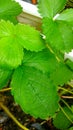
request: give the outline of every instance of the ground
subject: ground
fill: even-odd
[[[5,104],[4,105],[8,107],[8,108],[11,112],[17,119],[22,124],[28,128],[30,129],[28,130],[57,130],[52,124],[52,120],[50,119],[47,121],[39,119],[35,119],[31,116],[27,114],[24,113],[20,107],[20,106],[15,103],[14,100],[9,91],[7,92],[0,93],[0,100],[3,100],[1,101]],[[22,130],[21,128],[16,125],[18,124],[14,124],[16,123],[4,112],[2,108],[0,108],[0,130]]]

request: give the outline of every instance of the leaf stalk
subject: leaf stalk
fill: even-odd
[[[29,129],[22,125],[13,115],[8,109],[5,105],[4,106],[2,102],[0,102],[0,106],[8,115],[18,126],[24,130],[29,130]]]

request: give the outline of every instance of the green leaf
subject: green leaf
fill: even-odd
[[[13,0],[0,0],[0,19],[4,19],[9,16],[16,16],[21,13],[22,9],[20,5],[18,4],[20,3],[18,3]]]
[[[73,130],[73,127],[71,127],[67,130]]]
[[[73,79],[73,72],[66,66],[67,65],[63,63],[59,63],[59,64],[56,69],[56,70],[51,73],[50,77],[52,81],[55,85],[61,85],[62,86],[72,79]]]
[[[55,52],[56,50],[59,51],[63,53],[71,51],[73,47],[73,31],[72,27],[68,22],[64,21],[58,21],[47,18],[44,18],[43,21],[43,31],[46,37],[46,41],[51,47]]]
[[[19,47],[18,44],[17,45],[16,40],[12,41],[14,40],[10,37],[8,38],[4,38],[0,40],[0,66],[2,66],[8,68],[15,68],[19,65],[21,64],[23,57],[23,50],[20,45]]]
[[[73,62],[71,60],[67,60],[66,63],[69,68],[73,71]]]
[[[18,44],[18,40],[15,34],[15,29],[13,24],[8,21],[9,22],[6,22],[2,20],[0,23],[0,66],[7,67],[8,68],[12,68],[12,69],[17,67],[17,66],[21,64],[23,57],[23,48]]]
[[[5,21],[9,21],[8,20],[14,24],[16,25],[18,22],[17,18],[14,16],[5,16],[7,17],[2,17],[2,19],[4,19]]]
[[[71,105],[71,109],[73,113],[73,105]]]
[[[59,111],[53,121],[53,125],[54,124],[56,128],[63,130],[67,130],[68,126],[69,128],[71,124],[72,124],[66,116],[67,115],[67,116],[72,119],[70,120],[73,120],[73,113],[66,107],[63,108],[63,109],[65,113],[66,113],[66,115],[63,113],[62,110]]]
[[[7,21],[1,20],[0,23],[0,39],[5,38],[3,37],[7,38],[11,36],[14,36],[15,32],[15,28],[13,24],[14,23],[12,23],[9,21],[5,22]]]
[[[18,24],[16,27],[17,34],[19,41],[19,42],[24,48],[28,50],[34,51],[38,52],[36,51],[40,51],[45,48],[45,44],[43,39],[42,39],[39,31],[35,30],[36,29],[28,25]]]
[[[65,21],[70,22],[72,21],[73,23],[73,9],[67,9],[63,11],[56,19],[57,20],[61,20]]]
[[[43,50],[39,52],[35,52],[27,51],[25,49],[24,53],[25,55],[24,56],[24,60],[23,61],[24,65],[28,66],[33,67],[40,70],[45,73],[46,72],[51,73],[56,69],[58,62],[56,58],[53,53],[52,53],[47,49],[43,49]]]
[[[11,85],[12,89],[12,94],[13,94],[16,101],[21,107],[22,108],[24,112],[28,113],[37,118],[39,117],[43,119],[47,119],[49,116],[53,116],[58,108],[58,104],[59,98],[57,94],[57,88],[50,82],[48,77],[46,76],[48,75],[46,75],[40,71],[32,67],[20,66],[22,67],[18,67],[15,71],[13,76]]]
[[[60,13],[63,9],[67,1],[68,0],[44,0],[46,1],[42,0],[39,0],[39,4],[38,2],[39,6],[38,4],[39,11],[43,17],[47,17],[52,18],[58,13]]]
[[[1,68],[0,66],[0,89],[1,89],[6,86],[11,77],[12,71],[7,69]]]
[[[12,22],[6,21],[8,22],[1,20],[0,23],[0,65],[4,66],[8,66],[8,67],[10,66],[12,68],[16,68],[17,66],[21,64],[23,57],[23,48],[26,48],[28,50],[35,51],[39,51],[43,49],[44,47],[45,49],[45,45],[44,42],[41,37],[40,34],[41,33],[37,31],[33,28],[27,25],[24,25],[20,24],[16,25],[16,26],[11,23]]]

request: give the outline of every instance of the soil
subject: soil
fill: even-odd
[[[16,117],[19,122],[28,128],[30,129],[28,130],[57,130],[52,124],[52,120],[50,119],[47,121],[39,119],[36,119],[29,115],[24,113],[20,107],[19,105],[18,107],[17,103],[16,105],[13,98],[10,93],[11,92],[3,92],[5,93],[0,93],[0,102],[1,100],[6,107],[7,105],[7,107],[12,114]],[[14,124],[16,123],[9,117],[8,116],[0,107],[0,130],[22,130],[21,128],[16,125],[18,124]]]

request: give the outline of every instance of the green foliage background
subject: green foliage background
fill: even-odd
[[[65,52],[70,52],[73,48],[73,10],[72,8],[68,9],[64,9],[67,2],[67,0],[45,0],[47,1],[39,0],[38,3],[38,9],[42,17],[42,33],[47,38],[43,39],[44,38],[40,35],[42,34],[34,28],[28,25],[22,24],[17,22],[16,16],[22,12],[22,8],[21,7],[17,2],[10,0],[6,0],[5,2],[2,0],[0,2],[0,89],[7,85],[9,81],[11,81],[10,86],[12,88],[11,92],[14,97],[15,100],[21,107],[26,113],[30,114],[35,117],[38,118],[46,119],[50,117],[54,120],[53,122],[56,127],[60,129],[62,129],[63,125],[63,121],[61,125],[57,125],[64,119],[65,116],[66,120],[66,124],[64,129],[68,129],[73,122],[73,112],[72,101],[69,105],[65,100],[63,104],[59,102],[62,102],[61,98],[65,93],[65,96],[72,96],[73,94],[73,87],[69,85],[69,91],[67,87],[66,89],[64,84],[68,84],[73,78],[73,62],[68,59],[64,59]]]

